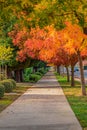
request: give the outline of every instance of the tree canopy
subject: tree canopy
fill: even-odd
[[[83,57],[81,56],[86,56],[87,42],[87,36],[84,34],[87,34],[87,0],[57,0],[24,0],[0,0],[0,28],[1,26],[0,35],[0,44],[14,49],[13,53],[14,57],[11,65],[16,67],[19,66],[24,65],[24,63],[30,65],[31,60],[42,60],[49,63],[52,62],[55,64],[60,65],[62,64],[67,66],[68,65],[72,62],[77,63],[72,60],[75,55],[79,58],[79,60]],[[65,53],[65,59],[63,56]]]

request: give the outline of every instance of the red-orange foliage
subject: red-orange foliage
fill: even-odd
[[[81,74],[82,92],[83,95],[86,95],[86,91],[84,83],[84,76],[82,66],[82,56],[86,56],[87,52],[87,35],[85,35],[82,31],[82,30],[79,26],[75,24],[71,24],[70,22],[65,22],[66,26],[63,30],[57,31],[55,30],[53,26],[49,26],[44,28],[45,29],[40,29],[39,27],[35,28],[31,28],[30,32],[29,30],[28,30],[24,27],[20,30],[16,24],[16,29],[15,29],[11,32],[9,34],[12,38],[13,44],[19,47],[18,55],[17,59],[21,61],[21,62],[25,60],[27,57],[31,57],[31,58],[43,60],[49,63],[53,63],[57,65],[61,65],[67,66],[71,64],[73,67],[79,58],[80,70]]]
[[[22,48],[24,44],[24,43],[27,39],[29,37],[29,33],[27,29],[28,28],[23,27],[21,30],[17,24],[14,26],[14,27],[13,31],[9,32],[9,34],[7,35],[11,36],[13,44],[15,45],[13,46],[19,46],[17,47]]]
[[[53,26],[48,26],[43,29],[38,28],[40,27],[32,28],[31,28],[30,32],[28,29],[24,27],[21,29],[17,26],[19,25],[15,25],[14,30],[8,34],[12,37],[12,40],[14,45],[19,47],[18,55],[17,59],[21,60],[19,61],[24,61],[27,57],[31,57],[36,59],[40,59],[49,62],[53,62],[54,64],[58,64],[69,65],[71,61],[70,60],[73,54],[76,55],[78,51],[81,51],[81,54],[84,55],[86,54],[86,49],[85,49],[87,45],[84,39],[87,37],[82,31],[78,25],[73,25],[69,22],[65,22],[66,26],[63,30],[57,31],[55,30]],[[73,58],[72,62],[76,61]]]

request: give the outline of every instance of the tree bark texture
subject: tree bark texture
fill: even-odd
[[[20,81],[23,82],[23,70],[21,68],[20,73]]]
[[[67,82],[70,82],[69,70],[67,66],[66,68],[67,76]]]
[[[78,52],[78,57],[80,69],[81,81],[81,85],[82,95],[86,95],[86,90],[84,77],[84,73],[83,69],[82,58],[80,54],[80,52]]]
[[[61,67],[57,66],[57,72],[60,76],[60,68]]]
[[[21,82],[20,77],[20,70],[16,70],[15,73],[15,79],[17,82]]]
[[[71,66],[71,86],[75,87],[73,86],[75,86],[74,77],[74,66]]]

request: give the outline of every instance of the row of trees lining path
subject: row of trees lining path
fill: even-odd
[[[71,66],[72,71],[71,80],[71,86],[74,86],[74,68],[75,64],[79,61],[81,77],[81,83],[82,95],[86,95],[86,90],[85,86],[83,68],[82,63],[82,59],[85,59],[87,56],[87,5],[86,1],[82,0],[76,1],[78,0],[64,0],[57,0],[59,1],[51,0],[37,0],[33,1],[25,0],[27,1],[19,0],[15,0],[11,1],[7,0],[2,0],[4,1],[0,1],[0,20],[1,18],[0,25],[1,28],[0,33],[0,46],[2,46],[7,49],[8,47],[10,48],[12,53],[11,53],[4,57],[8,57],[7,58],[6,62],[4,59],[4,64],[6,64],[9,72],[11,72],[9,70],[14,70],[16,71],[21,70],[32,65],[32,63],[36,60],[40,61],[40,60],[45,62],[48,63],[52,63],[57,66],[63,65],[66,67],[67,73],[67,79],[69,82],[68,67],[69,66]],[[1,66],[3,60],[1,58]]]

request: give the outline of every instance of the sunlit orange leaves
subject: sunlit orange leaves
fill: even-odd
[[[72,24],[69,22],[65,22],[66,26],[64,29],[60,30],[56,30],[53,25],[52,25],[45,27],[42,29],[38,26],[35,28],[31,28],[31,30],[29,30],[24,27],[21,29],[16,25],[13,31],[8,34],[11,36],[14,45],[18,46],[19,48],[17,59],[19,59],[22,63],[22,61],[26,60],[27,57],[32,57],[30,58],[38,59],[51,63],[57,64],[61,64],[67,66],[73,62],[74,64],[74,59],[71,57],[75,56],[77,57],[77,52],[80,51],[82,55],[82,56],[86,55],[87,51],[87,36],[83,33],[81,28],[77,25],[76,24]],[[78,58],[76,58],[76,62],[78,59]]]
[[[66,22],[66,28],[64,29],[64,33],[66,41],[66,48],[72,53],[77,53],[77,51],[83,52],[82,51],[84,50],[82,49],[87,49],[86,46],[87,48],[87,37],[83,32],[82,30],[79,26],[75,24],[71,24],[70,22]]]

